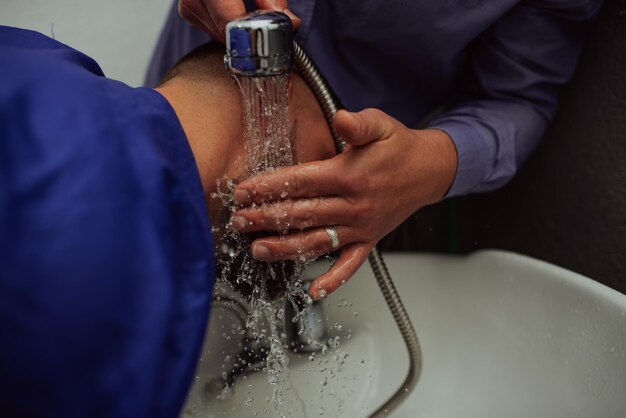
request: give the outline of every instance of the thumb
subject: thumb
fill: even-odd
[[[301,20],[288,8],[288,0],[256,0],[257,8],[264,10],[270,10],[282,12],[284,13],[291,19],[294,30],[298,28],[300,24]]]
[[[288,1],[286,0],[256,0],[257,7],[264,10],[270,10],[281,11],[286,8],[288,7]]]
[[[355,146],[361,146],[372,142],[385,140],[391,136],[395,128],[396,120],[379,110],[370,108],[362,111],[353,113],[343,110],[338,111],[334,120],[334,127],[338,135],[348,143]]]

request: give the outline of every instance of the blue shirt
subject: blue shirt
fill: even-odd
[[[443,1],[333,0],[290,0],[290,8],[303,20],[296,38],[327,80],[331,88],[348,110],[356,111],[368,107],[378,108],[413,128],[437,107],[447,109],[428,125],[448,132],[454,142],[459,157],[458,170],[448,196],[493,190],[509,181],[541,138],[557,107],[558,90],[572,75],[590,22],[599,9],[602,0],[465,0]],[[148,84],[156,82],[165,69],[184,53],[208,39],[206,35],[182,23],[174,7],[158,45],[147,79]]]
[[[38,33],[0,26],[0,415],[8,417],[168,417],[177,417],[190,387],[206,324],[214,276],[214,262],[207,208],[193,156],[174,111],[160,94],[147,88],[134,89],[105,77],[91,58]]]

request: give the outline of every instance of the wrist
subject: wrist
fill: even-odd
[[[424,146],[421,151],[424,153],[424,161],[428,183],[430,183],[430,191],[428,204],[433,204],[443,199],[449,191],[455,179],[458,166],[458,156],[456,148],[452,139],[447,133],[442,130],[434,128],[413,130],[420,142]]]

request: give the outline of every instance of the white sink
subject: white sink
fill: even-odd
[[[391,417],[465,418],[562,417],[626,418],[626,296],[578,274],[526,257],[500,251],[481,251],[468,256],[386,254],[386,262],[416,328],[423,351],[423,372],[414,393]],[[221,400],[205,396],[203,388],[209,378],[221,374],[224,352],[235,352],[236,341],[224,339],[233,320],[225,313],[213,312],[203,360],[199,363],[197,380],[181,416],[218,417],[271,417],[283,415],[297,417],[366,417],[394,392],[405,376],[408,360],[402,340],[367,264],[351,281],[325,301],[329,325],[340,324],[342,329],[332,328],[331,336],[340,336],[339,353],[333,350],[310,361],[307,355],[291,355],[289,376],[284,395],[284,404],[276,411],[267,400],[273,392],[264,373],[257,373],[237,382],[232,398]]]

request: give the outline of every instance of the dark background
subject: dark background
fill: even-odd
[[[562,90],[560,110],[546,136],[533,155],[509,184],[497,192],[451,199],[421,210],[379,243],[382,250],[464,253],[483,248],[503,249],[531,256],[566,268],[597,280],[626,294],[626,0],[606,0],[580,59],[574,79]]]

